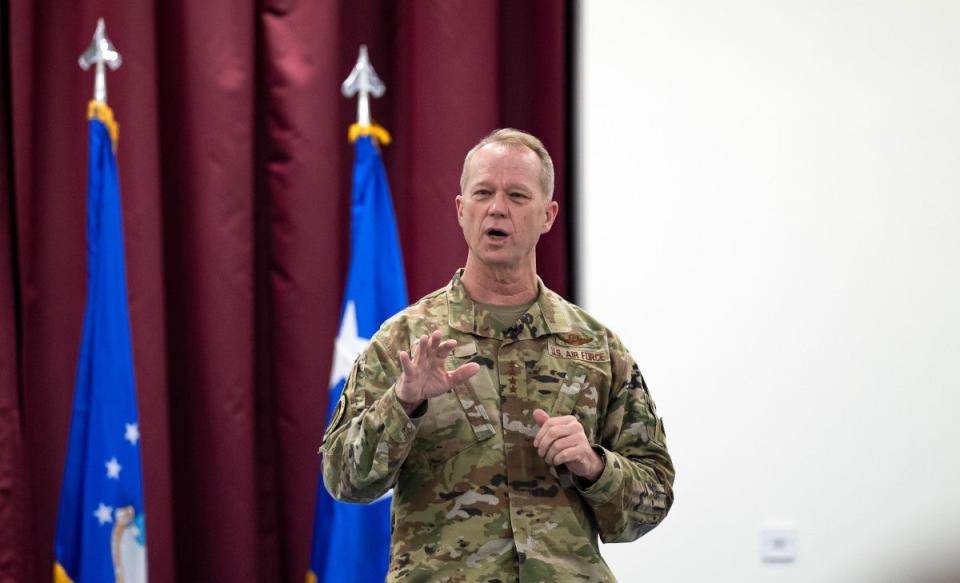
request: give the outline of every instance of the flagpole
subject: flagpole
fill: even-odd
[[[359,135],[370,135],[376,137],[380,144],[386,145],[391,142],[391,137],[385,129],[371,121],[369,97],[380,98],[385,92],[385,86],[378,76],[368,57],[367,46],[363,43],[360,47],[357,61],[351,72],[342,84],[341,89],[342,95],[348,99],[358,95],[357,106],[357,122],[350,127],[348,132],[349,140],[353,143]]]
[[[116,71],[122,60],[106,35],[103,19],[99,19],[92,43],[78,61],[84,71],[95,65],[94,95],[88,106],[89,144],[87,186],[87,291],[72,410],[54,544],[54,582],[61,583],[88,581],[147,581],[146,530],[140,440],[125,264],[119,179],[116,160],[117,126],[106,100],[106,67]]]
[[[357,105],[357,126],[366,127],[371,125],[370,119],[369,96],[380,98],[385,93],[385,87],[369,60],[366,44],[360,46],[358,59],[353,69],[340,88],[344,97],[349,98],[359,94]]]
[[[94,91],[93,101],[103,104],[107,104],[106,70],[105,66],[116,72],[123,62],[121,57],[106,34],[104,18],[100,17],[98,21],[90,46],[79,58],[79,66],[85,71],[90,69],[91,65],[95,65]]]
[[[357,122],[351,125],[349,135],[355,154],[353,187],[351,193],[350,262],[341,310],[341,324],[335,343],[331,375],[327,432],[337,425],[337,411],[343,411],[341,395],[354,362],[384,321],[407,306],[406,286],[399,238],[386,175],[378,145],[390,143],[389,133],[370,119],[370,98],[383,96],[385,87],[370,63],[365,46],[361,46],[358,61],[340,89],[346,98],[358,96]],[[387,574],[389,561],[391,496],[386,495],[366,506],[335,502],[322,483],[318,483],[310,567],[306,577],[307,583],[329,583],[343,581],[362,583],[383,582]]]

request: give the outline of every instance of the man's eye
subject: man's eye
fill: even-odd
[[[528,194],[521,192],[512,192],[511,191],[510,196],[515,199],[524,199],[528,198]]]
[[[488,190],[483,189],[475,191],[475,196],[486,196],[490,195],[490,191]]]

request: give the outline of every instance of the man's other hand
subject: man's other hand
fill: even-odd
[[[456,340],[443,340],[440,331],[435,331],[430,335],[421,336],[415,345],[412,358],[406,351],[399,352],[402,374],[396,388],[396,396],[409,416],[423,401],[442,394],[473,376],[481,369],[477,363],[465,363],[452,372],[446,369],[446,357],[457,344]]]
[[[533,411],[533,419],[540,427],[533,443],[539,454],[548,464],[555,466],[565,464],[572,473],[590,482],[597,481],[604,468],[604,462],[593,449],[588,440],[583,427],[576,417],[569,415],[552,417],[540,408]]]

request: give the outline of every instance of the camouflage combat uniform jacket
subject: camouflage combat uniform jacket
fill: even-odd
[[[356,361],[323,441],[323,471],[326,487],[337,500],[362,503],[375,500],[393,487],[391,556],[387,581],[607,581],[615,579],[598,551],[597,535],[605,542],[629,542],[645,534],[664,518],[672,502],[673,467],[665,445],[663,427],[637,366],[618,338],[584,312],[539,283],[539,298],[512,327],[502,328],[466,294],[458,272],[447,287],[430,294],[387,321]],[[463,385],[430,400],[410,419],[397,401],[393,386],[401,374],[398,354],[435,329],[459,342],[447,362],[450,370],[472,360],[482,369]],[[531,445],[538,428],[531,414],[538,407],[553,415],[577,415],[589,439],[605,456],[605,469],[593,485],[584,484],[564,467],[549,467]]]

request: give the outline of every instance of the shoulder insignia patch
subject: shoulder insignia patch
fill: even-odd
[[[336,430],[344,419],[345,414],[349,403],[349,399],[346,392],[343,392],[340,399],[338,401],[333,414],[324,432],[323,439],[324,442],[334,430]]]

